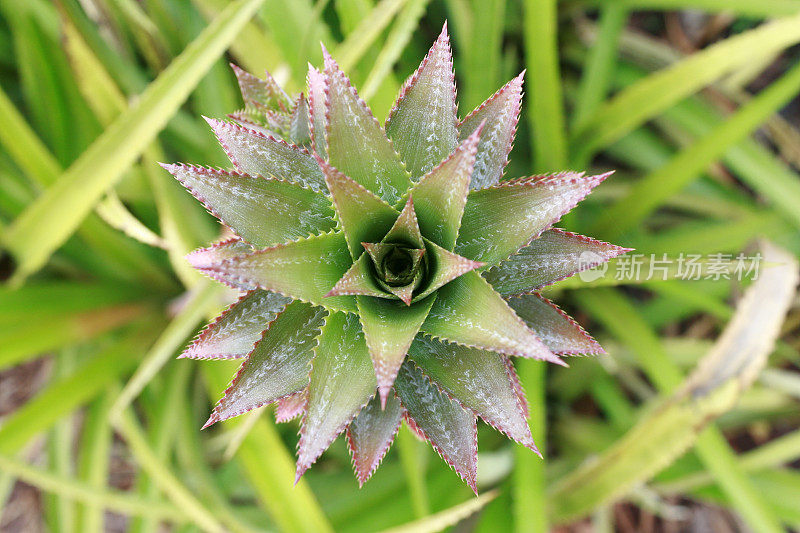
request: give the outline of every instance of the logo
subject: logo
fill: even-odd
[[[589,251],[585,251],[580,254],[578,263],[580,270],[578,274],[579,278],[584,282],[592,282],[604,277],[608,269],[608,263],[604,257],[594,252]]]

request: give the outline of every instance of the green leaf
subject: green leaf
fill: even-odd
[[[308,395],[307,409],[300,433],[296,479],[300,477],[355,417],[375,394],[376,382],[366,343],[357,316],[352,314],[330,313],[322,329],[312,366]]]
[[[309,93],[309,98],[310,128],[313,149],[319,156],[325,158],[327,153],[326,129],[327,99],[328,82],[324,74],[309,64],[307,78],[307,85]]]
[[[246,241],[257,246],[267,246],[326,232],[335,227],[329,201],[322,195],[288,181],[190,165],[162,165],[181,182],[207,209]]]
[[[356,312],[356,306],[353,296],[325,296],[352,264],[347,248],[344,235],[340,232],[311,237],[237,256],[209,266],[204,271],[213,278],[226,283],[233,282],[233,286],[243,283],[247,286],[255,286],[333,310]]]
[[[325,75],[327,79],[326,128],[327,153],[330,164],[389,203],[394,205],[411,185],[411,181],[402,161],[381,127],[365,103],[361,100],[345,74],[341,71],[336,62],[325,52]]]
[[[243,295],[203,330],[179,357],[194,359],[230,359],[246,357],[253,349],[254,345],[271,324],[290,302],[288,298],[268,291],[254,290]]]
[[[383,408],[377,396],[373,398],[359,413],[347,429],[347,441],[356,475],[361,487],[371,477],[388,451],[400,427],[403,409],[396,396],[391,395]]]
[[[470,499],[464,502],[416,521],[382,531],[381,533],[435,533],[457,525],[482,509],[497,496],[497,491],[491,491],[474,498]]]
[[[434,383],[462,405],[472,411],[493,427],[514,440],[538,453],[530,432],[525,411],[507,369],[505,357],[495,353],[442,342],[435,339],[418,336],[409,350],[409,356]]]
[[[413,199],[415,211],[422,234],[438,245],[448,250],[452,250],[456,242],[467,196],[478,144],[482,129],[478,127],[448,158],[423,177],[411,190],[409,200]]]
[[[249,129],[229,122],[206,118],[220,143],[233,164],[241,171],[254,176],[275,177],[290,181],[311,189],[319,193],[326,192],[324,177],[317,163],[307,150],[253,129]]]
[[[216,243],[208,247],[195,250],[188,254],[186,257],[187,262],[193,267],[204,273],[217,264],[227,259],[255,251],[251,245],[238,238],[233,238]],[[250,291],[257,288],[256,284],[237,279],[230,278],[221,281],[229,286],[244,291]]]
[[[291,102],[286,94],[267,71],[265,79],[261,79],[245,71],[234,64],[230,64],[236,76],[244,102],[248,107],[257,104],[271,109],[280,108],[287,108],[291,106]]]
[[[347,245],[353,259],[358,258],[363,252],[362,242],[377,242],[381,240],[397,219],[397,211],[379,197],[365,188],[361,185],[320,159],[319,164],[323,171],[327,187],[330,192],[337,216],[347,241]]]
[[[382,407],[384,407],[400,367],[405,359],[408,349],[433,305],[436,295],[409,305],[403,302],[361,296],[357,297],[359,316],[367,346],[373,363]]]
[[[534,332],[529,329],[507,304],[477,272],[468,272],[439,289],[437,299],[421,329],[427,334],[460,344],[497,352],[504,354],[545,360],[563,365],[564,363],[548,349]]]
[[[391,295],[384,290],[374,279],[374,268],[372,264],[373,261],[369,254],[362,254],[353,264],[326,296],[349,295],[363,295],[382,298],[391,298]]]
[[[427,242],[427,257],[429,273],[427,283],[421,292],[414,297],[415,301],[424,298],[449,282],[466,273],[483,267],[484,263],[473,261],[460,256],[443,248],[432,242]]]
[[[290,136],[293,142],[299,146],[305,146],[311,143],[310,118],[308,102],[302,92],[296,101],[291,115],[290,128]]]
[[[275,413],[276,423],[282,423],[287,422],[300,416],[305,411],[307,390],[302,390],[281,398],[276,402]]]
[[[413,200],[410,196],[403,209],[388,232],[385,235],[381,241],[383,243],[402,243],[420,249],[424,246],[423,238],[418,221]]]
[[[305,388],[308,383],[308,368],[325,316],[323,309],[301,302],[291,302],[270,325],[240,368],[235,378],[215,407],[204,428],[223,420],[240,415],[294,393]]]
[[[160,76],[141,96],[137,105],[121,115],[57,181],[19,216],[3,237],[3,243],[18,261],[14,278],[17,282],[42,267],[52,253],[70,236],[108,188],[114,185],[175,113],[191,91],[264,0],[239,0],[230,4]]]
[[[358,26],[348,33],[347,38],[336,50],[336,54],[343,69],[348,70],[354,68],[392,20],[407,0],[382,0],[373,7],[367,16],[363,17]]]
[[[496,185],[500,180],[508,162],[508,158],[514,142],[521,106],[524,71],[512,80],[463,119],[459,124],[459,140],[466,140],[477,131],[481,124],[484,124],[477,150],[470,183],[470,189],[480,189]]]
[[[601,354],[605,353],[601,346],[573,319],[551,302],[537,294],[526,294],[508,299],[508,304],[516,313],[541,339],[553,353],[560,355],[595,354]]]
[[[777,52],[800,41],[800,14],[769,22],[749,31],[727,38],[700,51],[663,70],[657,72],[618,93],[588,118],[573,140],[572,145],[587,153],[608,145],[689,95],[752,60],[752,51],[756,50],[765,55]]]
[[[605,211],[597,223],[597,228],[601,233],[618,235],[638,225],[670,196],[676,193],[692,180],[698,178],[703,171],[731,147],[762,125],[764,121],[797,95],[800,85],[800,64],[790,70],[734,113],[731,117],[716,127],[709,133],[680,152],[667,163],[637,182],[622,199]]]
[[[386,121],[386,132],[394,143],[413,178],[417,179],[424,175],[438,164],[456,148],[458,136],[456,128],[457,121],[455,83],[449,38],[446,22],[441,33],[416,71],[405,83],[397,100]]]
[[[436,451],[476,493],[477,459],[477,429],[475,416],[438,390],[413,362],[408,361],[401,367],[395,386],[403,406],[407,412],[407,419],[415,432],[430,442]]]
[[[96,396],[134,367],[146,345],[152,338],[149,331],[141,328],[129,332],[122,338],[82,363],[74,372],[52,382],[32,399],[4,419],[0,432],[0,454],[15,454],[21,450],[36,436],[47,429],[77,408]]]
[[[454,251],[462,256],[491,265],[502,261],[537,237],[568,212],[594,188],[608,177],[610,173],[587,177],[571,172],[525,178],[505,182],[490,188],[470,192],[465,208],[458,240]]]
[[[533,291],[569,277],[577,273],[594,267],[630,250],[556,228],[544,231],[540,236],[511,256],[483,273],[484,278],[491,284],[496,291],[505,296]]]

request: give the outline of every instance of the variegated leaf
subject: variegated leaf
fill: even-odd
[[[297,479],[308,469],[331,443],[338,436],[375,394],[376,380],[358,317],[352,314],[332,313],[328,317],[319,337],[319,344],[312,365],[307,400],[306,413],[303,419],[298,446]]]
[[[379,196],[388,203],[394,205],[411,185],[411,180],[399,156],[367,106],[358,96],[347,77],[339,68],[335,61],[325,51],[325,74],[328,82],[326,124],[327,155],[330,163],[345,174]]]
[[[538,236],[569,211],[595,187],[608,177],[610,173],[588,177],[570,172],[522,179],[505,182],[493,187],[470,192],[467,199],[457,244],[454,250],[460,255],[492,265],[505,259]]]
[[[518,315],[542,340],[550,349],[554,353],[561,355],[592,354],[600,354],[605,353],[601,346],[575,321],[550,301],[537,294],[526,294],[516,297],[509,298],[508,302]]]
[[[246,241],[258,246],[265,246],[324,232],[334,229],[333,213],[326,197],[290,182],[273,178],[257,177],[217,169],[177,164],[179,165],[162,165],[181,182],[212,213]]]
[[[203,270],[206,274],[225,283],[241,283],[272,291],[333,310],[356,311],[355,299],[351,296],[325,296],[352,264],[343,234],[339,232],[306,238],[227,259]]]
[[[234,238],[216,243],[209,247],[197,249],[186,256],[187,262],[193,267],[210,276],[208,269],[217,264],[227,259],[240,255],[252,252],[254,250],[252,246],[239,238]],[[250,291],[256,289],[258,285],[240,280],[229,279],[220,281],[233,288],[243,291]]]
[[[373,364],[377,381],[381,404],[384,405],[394,383],[398,371],[406,356],[408,349],[428,314],[436,297],[432,295],[426,299],[409,305],[399,301],[360,296],[356,298],[359,311],[359,315],[367,345]]]
[[[354,263],[330,291],[325,295],[326,297],[342,295],[363,295],[382,298],[391,298],[391,295],[381,288],[374,279],[373,275],[372,258],[367,254],[363,254]]]
[[[253,290],[244,295],[236,302],[231,305],[215,320],[206,327],[183,353],[179,358],[204,359],[231,359],[244,357],[252,351],[254,345],[261,337],[270,324],[291,300],[284,296],[264,290]]]
[[[275,401],[305,388],[308,383],[308,367],[325,315],[325,310],[302,302],[292,302],[280,313],[239,369],[238,373],[222,398],[215,407],[205,427]]]
[[[235,74],[244,100],[246,105],[260,105],[270,109],[281,108],[285,111],[287,106],[291,103],[288,97],[269,73],[265,73],[266,75],[265,79],[261,79],[245,71],[234,64],[230,64]]]
[[[309,110],[309,105],[304,95],[301,93],[298,97],[291,114],[289,133],[293,143],[299,146],[305,146],[311,143],[310,115]]]
[[[320,158],[319,165],[323,171],[327,187],[330,192],[339,221],[347,241],[347,245],[354,260],[364,252],[361,242],[376,242],[381,240],[396,221],[398,214],[396,210],[379,197]]]
[[[522,386],[521,381],[517,373],[513,363],[509,357],[503,355],[503,360],[507,374],[511,382],[517,397],[523,410],[524,416],[528,419],[530,415],[529,406],[525,392]]]
[[[457,122],[456,90],[447,24],[445,23],[441,33],[415,73],[406,81],[395,104],[386,121],[386,130],[414,178],[418,179],[437,165],[455,149],[458,141]]]
[[[427,238],[443,248],[452,251],[457,239],[466,200],[477,147],[481,132],[479,128],[444,161],[423,177],[412,189],[410,195],[414,202],[414,206],[421,231]]]
[[[445,249],[429,241],[427,243],[427,256],[429,273],[427,285],[423,286],[421,292],[413,298],[416,301],[426,297],[441,287],[458,277],[468,272],[481,268],[483,263],[478,262],[467,259]]]
[[[507,355],[535,358],[563,365],[563,361],[551,352],[539,338],[515,313],[479,274],[473,271],[465,274],[445,285],[437,291],[437,299],[421,329],[424,333],[463,345],[476,347]]]
[[[352,457],[354,469],[361,487],[368,480],[377,468],[390,447],[400,426],[403,411],[400,402],[395,396],[391,395],[383,408],[377,397],[373,398],[359,413],[347,429],[348,446]]]
[[[395,387],[402,404],[407,412],[407,419],[415,431],[429,441],[437,452],[459,475],[472,489],[476,492],[477,458],[477,428],[475,415],[438,390],[413,362],[407,360],[400,370]]]
[[[276,177],[307,187],[318,193],[326,191],[323,174],[313,156],[305,149],[273,137],[261,131],[216,119],[205,118],[231,161],[239,170],[255,176]]]
[[[507,370],[504,356],[475,348],[470,348],[453,344],[446,344],[438,340],[419,336],[412,345],[408,355],[434,383],[445,391],[450,396],[482,418],[486,422],[516,441],[537,452],[529,427],[524,410]]]
[[[326,117],[327,101],[328,83],[326,75],[309,64],[309,68],[307,76],[307,85],[309,93],[309,98],[310,128],[312,144],[315,153],[323,158],[327,158],[326,127]]]
[[[498,184],[508,162],[508,157],[513,145],[521,106],[524,71],[519,76],[510,81],[466,117],[459,125],[459,138],[463,140],[469,137],[481,124],[485,123],[478,148],[470,185],[471,189],[481,189]]]
[[[294,419],[301,415],[305,409],[307,390],[305,389],[279,399],[276,404],[275,411],[275,418],[277,423],[284,423]]]
[[[632,249],[621,247],[556,228],[551,228],[543,233],[528,245],[484,273],[485,278],[500,293],[504,295],[519,294],[536,290],[603,263]]]

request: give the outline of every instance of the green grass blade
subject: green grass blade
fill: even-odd
[[[691,9],[715,12],[735,13],[737,15],[768,18],[792,15],[800,12],[800,0],[761,0],[757,1],[751,0],[615,0],[614,2],[631,10],[670,10]],[[587,0],[586,3],[590,5],[606,5],[608,0]]]
[[[342,70],[346,72],[354,67],[384,30],[392,21],[397,12],[407,4],[408,0],[381,0],[366,17],[362,19],[358,27],[348,34],[348,38],[337,47],[334,54]]]
[[[618,2],[604,6],[601,12],[597,37],[595,41],[589,49],[575,102],[575,107],[572,118],[572,127],[580,127],[587,118],[593,114],[602,102],[611,87],[611,80],[616,63],[619,36],[628,18],[628,10]]]
[[[800,87],[800,63],[742,107],[732,116],[699,141],[684,149],[668,163],[636,183],[625,197],[606,211],[597,223],[597,232],[610,237],[616,237],[639,224],[668,197],[681,189],[718,158],[730,147],[743,139],[797,94]],[[795,214],[795,218],[800,219],[800,215]]]
[[[28,465],[5,454],[0,454],[0,471],[10,474],[39,489],[55,493],[76,501],[80,501],[97,507],[114,511],[122,514],[158,517],[165,521],[175,523],[181,523],[189,520],[184,511],[161,500],[143,500],[139,497],[118,491],[98,489],[70,478],[62,477]]]
[[[514,521],[514,532],[519,533],[546,533],[549,529],[549,507],[546,496],[545,461],[526,447],[519,445],[514,445],[515,467],[512,474],[512,510]],[[517,365],[520,380],[531,406],[528,422],[535,442],[544,458],[547,459],[546,446],[545,375],[546,371],[544,362],[519,358]]]
[[[622,91],[600,107],[585,123],[573,138],[572,144],[577,154],[584,156],[610,144],[638,126],[662,112],[677,102],[749,61],[753,48],[765,52],[781,50],[800,41],[800,14],[793,16],[767,23],[757,28],[719,42],[678,62],[671,66],[653,74]]]
[[[567,155],[566,130],[564,116],[557,48],[557,9],[555,0],[526,0],[523,7],[524,15],[523,23],[527,73],[528,99],[529,104],[528,111],[532,133],[532,148],[534,156],[534,170],[538,172],[554,172],[566,168]]]
[[[86,484],[100,491],[106,488],[110,461],[110,454],[113,435],[112,430],[107,418],[112,399],[110,394],[106,393],[96,400],[88,409],[84,423],[80,446],[78,471],[80,476]],[[102,533],[104,528],[104,508],[94,502],[87,502],[79,509],[77,521],[77,531],[84,533]]]
[[[149,336],[143,328],[136,328],[126,336],[80,365],[73,374],[52,383],[34,398],[6,418],[0,430],[0,454],[10,455],[19,451],[34,437],[49,428],[64,416],[93,398],[135,365],[136,361]]]
[[[477,512],[494,499],[498,495],[497,491],[491,491],[470,500],[439,512],[420,520],[400,526],[385,530],[381,533],[433,533],[441,531],[449,527],[454,526],[466,518]]]
[[[19,217],[9,229],[3,239],[4,244],[17,260],[17,270],[13,276],[17,282],[42,267],[51,254],[72,233],[105,191],[116,182],[159,132],[207,71],[261,4],[263,0],[239,0],[228,7],[201,34],[146,90],[136,106],[119,117],[62,176]]]
[[[415,517],[421,518],[430,514],[430,505],[425,477],[427,466],[427,447],[416,438],[407,426],[403,424],[396,437],[401,462]]]

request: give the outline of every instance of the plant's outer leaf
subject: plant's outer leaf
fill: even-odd
[[[326,127],[326,114],[328,83],[325,74],[321,72],[309,64],[309,68],[307,76],[307,84],[309,95],[310,129],[313,149],[316,154],[323,158],[327,158]]]
[[[498,184],[508,162],[508,157],[514,142],[521,106],[523,80],[525,71],[510,81],[460,122],[459,127],[459,136],[461,140],[468,138],[481,124],[485,123],[478,148],[470,185],[470,189],[481,189]]]
[[[322,329],[312,366],[306,411],[303,421],[298,446],[297,481],[331,443],[338,436],[375,394],[376,380],[365,341],[357,316],[352,314],[331,313]]]
[[[469,187],[477,147],[481,132],[479,127],[446,159],[422,178],[412,189],[410,195],[414,202],[414,206],[420,229],[427,238],[443,248],[452,251],[456,242]]]
[[[246,357],[252,350],[254,345],[261,337],[270,324],[291,300],[284,296],[264,290],[255,290],[247,293],[230,306],[201,332],[179,358],[204,359],[230,359]]]
[[[418,295],[413,298],[415,302],[427,296],[454,279],[468,272],[481,268],[484,264],[480,262],[473,261],[460,256],[441,247],[429,241],[427,244],[429,277],[428,285]]]
[[[359,413],[347,429],[347,440],[352,459],[355,472],[361,487],[371,477],[388,451],[400,426],[403,410],[399,400],[392,394],[383,409],[377,397],[373,398]]]
[[[447,462],[472,489],[476,492],[477,458],[477,428],[475,416],[439,391],[413,362],[407,360],[399,372],[395,387],[402,404],[407,412],[407,419],[414,432],[430,442],[439,455]]]
[[[386,243],[394,243],[398,242],[407,244],[417,248],[423,248],[424,244],[414,206],[413,199],[409,197],[403,209],[388,232],[386,232],[381,242]]]
[[[529,419],[530,413],[529,408],[529,404],[520,380],[512,361],[509,357],[503,355],[503,360],[508,375],[521,406],[525,417]]]
[[[484,278],[501,294],[510,295],[533,291],[569,277],[577,273],[594,267],[632,249],[617,246],[557,228],[551,228],[507,259],[483,273]]]
[[[215,216],[248,242],[258,246],[266,246],[331,230],[335,225],[329,201],[324,196],[290,182],[273,178],[255,177],[240,173],[187,165],[161,165],[172,174]]]
[[[320,158],[318,162],[324,174],[327,187],[331,194],[332,200],[342,229],[347,241],[347,245],[353,259],[357,259],[363,252],[362,242],[378,242],[392,226],[397,218],[397,211],[379,197]]]
[[[221,262],[227,259],[251,252],[254,250],[252,246],[239,238],[234,238],[216,243],[209,247],[197,249],[190,253],[186,256],[187,262],[193,267],[210,276],[208,269]],[[250,291],[257,288],[256,284],[234,279],[218,280],[221,281],[230,287],[244,291]]]
[[[236,376],[214,409],[204,428],[222,420],[234,417],[287,396],[305,388],[308,383],[308,365],[313,355],[320,329],[324,321],[325,310],[303,302],[292,302],[274,321],[240,368]]]
[[[538,236],[569,211],[595,187],[608,177],[611,173],[587,177],[571,172],[520,179],[505,182],[490,188],[470,192],[465,208],[458,240],[454,251],[466,257],[493,265],[505,259]]]
[[[508,304],[517,314],[541,339],[550,349],[554,353],[560,355],[572,355],[583,354],[592,355],[605,353],[601,346],[573,319],[549,300],[537,294],[526,294],[518,297],[513,297],[508,300]]]
[[[231,161],[239,170],[252,175],[281,178],[309,188],[316,192],[325,192],[326,188],[323,174],[313,157],[307,150],[271,136],[256,129],[243,127],[229,122],[206,118],[221,145]]]
[[[449,37],[446,22],[441,33],[416,71],[405,83],[395,104],[386,121],[386,131],[395,144],[412,176],[416,179],[424,175],[451,153],[456,147],[458,141],[457,124],[456,91]]]
[[[563,361],[551,352],[543,342],[525,324],[480,275],[475,272],[468,272],[440,288],[437,294],[437,299],[421,329],[424,333],[466,346],[476,347],[507,355],[513,355],[544,360],[564,365]]]
[[[329,292],[325,295],[326,297],[342,295],[363,295],[384,298],[391,298],[391,295],[384,291],[375,281],[373,277],[371,264],[372,260],[368,254],[362,254]]]
[[[282,107],[285,109],[291,103],[288,97],[268,72],[265,79],[261,79],[247,72],[236,65],[231,63],[230,65],[236,76],[244,101],[247,106],[258,105],[273,109],[277,107]]]
[[[465,407],[471,410],[485,421],[514,440],[538,453],[527,422],[527,417],[515,389],[515,385],[508,375],[504,356],[475,348],[470,348],[453,344],[446,344],[438,340],[419,336],[411,346],[408,355],[432,382]]]
[[[299,146],[305,146],[311,144],[311,136],[310,123],[309,106],[305,96],[301,93],[298,97],[293,109],[290,122],[290,135],[292,142]]]
[[[384,406],[393,384],[410,346],[433,305],[436,295],[432,295],[428,298],[410,305],[394,300],[386,300],[362,296],[356,298],[361,322],[366,342],[373,364],[382,406]]]
[[[306,403],[306,398],[307,390],[305,389],[279,399],[276,404],[275,413],[276,423],[284,423],[294,419],[301,415],[305,409]]]
[[[290,242],[228,259],[210,266],[203,271],[221,282],[257,287],[325,307],[332,310],[357,311],[353,296],[335,296],[326,298],[325,296],[352,264],[343,234],[336,232]]]
[[[359,97],[346,76],[331,57],[325,51],[325,73],[328,83],[326,106],[326,136],[328,161],[335,167],[351,178],[393,205],[398,201],[411,184],[410,178],[399,156],[367,106]]]

